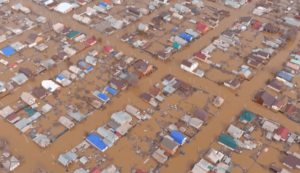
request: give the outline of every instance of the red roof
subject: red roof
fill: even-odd
[[[203,54],[199,52],[198,52],[193,55],[199,58],[199,59],[206,60],[207,57]]]
[[[288,132],[289,132],[287,128],[282,126],[281,126],[277,132],[278,133],[276,134],[281,136],[281,138],[286,139],[287,139]]]
[[[106,5],[107,4],[111,4],[111,1],[107,0],[105,0]]]
[[[259,29],[261,27],[262,23],[263,22],[257,21],[254,25],[253,23],[253,27],[256,27],[254,28]]]
[[[105,53],[109,53],[114,49],[110,46],[105,46],[103,49],[103,50]]]
[[[295,18],[300,19],[300,15],[295,15]]]
[[[286,108],[285,113],[290,114],[294,111],[295,106],[292,104],[288,104]]]
[[[135,172],[138,173],[147,173],[143,171],[141,171],[143,170],[139,169]]]
[[[89,38],[86,40],[86,44],[92,45],[97,41],[91,38]]]
[[[118,132],[116,132],[115,135],[119,137],[123,136]]]
[[[154,87],[153,86],[150,90],[151,93],[156,96],[159,94],[160,90],[158,88]]]
[[[202,32],[206,30],[208,27],[208,26],[198,21],[197,24],[197,30]]]
[[[12,121],[19,116],[17,115],[19,114],[13,113],[11,114],[5,118],[9,121]]]
[[[19,64],[16,62],[9,64],[8,67],[11,68]]]
[[[95,167],[89,172],[92,173],[101,173],[101,171],[96,167]]]

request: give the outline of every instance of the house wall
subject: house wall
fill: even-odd
[[[162,145],[160,147],[167,152],[167,153],[172,155],[175,154],[178,149],[178,147],[177,147],[172,151]]]
[[[234,149],[229,147],[228,146],[223,144],[224,143],[218,142],[219,144],[233,151],[234,151]]]

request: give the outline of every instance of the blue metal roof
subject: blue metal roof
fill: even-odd
[[[105,102],[109,100],[109,97],[104,93],[99,93],[97,96],[98,98]]]
[[[289,74],[282,71],[278,73],[277,76],[284,79],[288,81],[291,81],[293,77],[293,76]]]
[[[59,76],[58,74],[57,79],[62,80],[64,79],[64,77],[60,75]]]
[[[179,30],[177,28],[173,28],[173,31],[176,32]]]
[[[109,87],[107,87],[106,90],[107,92],[113,95],[117,94],[116,93],[116,90],[113,89]]]
[[[84,68],[87,68],[88,64],[88,63],[81,61],[77,64]]]
[[[193,36],[191,36],[185,33],[181,33],[179,36],[184,39],[190,42],[191,41],[193,40]]]
[[[10,46],[4,48],[0,51],[7,57],[8,57],[15,53],[15,50]]]
[[[88,68],[85,70],[89,72],[94,69],[93,68],[92,66]]]
[[[107,8],[109,5],[105,3],[101,2],[100,1],[99,6],[101,6],[105,8]]]
[[[177,132],[176,130],[173,130],[170,135],[170,137],[174,139],[174,141],[180,144],[181,145],[185,142],[186,138],[181,132]]]
[[[108,148],[106,144],[104,143],[100,137],[94,134],[90,134],[90,135],[86,137],[86,140],[96,147],[97,148],[103,152]]]

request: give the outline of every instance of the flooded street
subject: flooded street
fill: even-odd
[[[184,145],[179,149],[186,154],[175,153],[162,167],[160,173],[185,173],[191,170],[196,163],[203,157],[205,152],[212,146],[218,147],[217,142],[220,136],[241,113],[245,109],[269,119],[275,120],[283,126],[288,127],[289,131],[300,133],[299,125],[280,113],[276,113],[252,101],[256,93],[265,86],[267,81],[274,78],[274,70],[280,71],[284,63],[297,46],[300,36],[299,32],[295,40],[288,42],[285,48],[276,52],[269,62],[261,68],[256,69],[256,75],[249,81],[245,80],[237,90],[232,90],[217,83],[232,79],[236,76],[229,72],[239,68],[246,60],[237,56],[232,57],[220,50],[213,52],[211,60],[216,63],[223,64],[222,71],[205,63],[201,62],[199,68],[205,71],[205,77],[199,77],[184,71],[180,67],[182,60],[190,58],[208,45],[227,28],[231,26],[241,17],[250,16],[263,21],[267,19],[253,15],[251,12],[255,5],[256,0],[236,10],[207,0],[203,0],[204,4],[219,9],[230,11],[230,15],[219,22],[218,26],[172,55],[171,61],[164,62],[139,49],[132,47],[128,43],[119,41],[122,35],[136,31],[139,23],[148,23],[154,17],[179,2],[171,1],[169,5],[160,7],[159,9],[111,35],[105,35],[74,20],[71,16],[84,12],[87,6],[91,7],[100,1],[94,1],[71,12],[63,15],[49,10],[45,7],[28,0],[11,0],[10,4],[0,7],[1,11],[7,9],[12,5],[21,2],[28,7],[35,13],[43,16],[50,20],[52,24],[59,22],[76,30],[81,30],[89,37],[103,38],[101,42],[94,45],[73,56],[69,61],[63,61],[52,68],[37,76],[32,78],[11,94],[1,99],[1,109],[18,101],[22,92],[29,92],[34,88],[42,85],[40,81],[51,78],[86,56],[91,48],[95,49],[100,52],[97,56],[103,59],[105,55],[102,51],[103,47],[107,45],[113,46],[115,50],[121,51],[126,55],[145,60],[157,67],[157,71],[146,77],[142,77],[136,86],[131,86],[128,90],[122,91],[118,97],[114,97],[106,106],[104,110],[98,109],[77,125],[58,138],[47,148],[40,148],[29,136],[17,130],[13,125],[1,118],[0,125],[0,136],[8,140],[9,152],[22,158],[21,165],[13,172],[20,173],[30,173],[41,167],[54,173],[70,172],[79,167],[80,163],[72,164],[67,168],[62,166],[57,160],[59,155],[77,146],[87,134],[110,121],[112,114],[118,111],[124,110],[128,103],[142,110],[152,107],[140,98],[141,94],[148,91],[155,83],[161,83],[163,77],[170,74],[198,89],[204,90],[206,92],[197,91],[187,98],[176,93],[165,98],[164,102],[160,103],[160,108],[168,113],[163,117],[159,111],[155,111],[151,119],[144,121],[129,131],[129,135],[123,137],[112,147],[104,152],[108,159],[98,167],[102,169],[112,164],[122,168],[122,172],[130,173],[132,168],[141,169],[146,171],[157,166],[157,162],[148,155],[151,141],[157,139],[157,134],[165,129],[168,124],[175,123],[187,112],[194,112],[196,108],[205,108],[208,98],[212,100],[213,96],[220,96],[226,100],[220,109],[208,106],[212,112],[220,112],[216,115],[210,117],[207,125],[201,127],[200,131],[190,143]],[[59,115],[67,115],[67,106],[82,107],[81,111],[84,115],[89,112],[89,105],[80,99],[84,96],[92,97],[91,91],[105,87],[108,81],[113,75],[106,73],[117,60],[109,60],[104,64],[98,63],[96,68],[82,80],[75,82],[69,86],[61,89],[57,97],[53,94],[37,101],[39,105],[50,104],[55,106],[55,110],[46,115],[50,118],[42,117],[37,121],[44,129],[54,128],[50,136],[55,137],[65,129],[54,126]],[[269,151],[261,154],[256,161],[250,158],[254,151],[245,150],[242,154],[232,153],[231,160],[239,164],[233,166],[230,173],[242,173],[244,168],[248,168],[248,173],[270,173],[269,167],[273,162],[279,167],[284,167],[281,160],[283,156],[277,151],[283,151],[283,146],[272,142],[269,147]],[[146,50],[155,54],[160,50],[164,49],[170,36],[177,34],[172,31],[178,21],[174,21],[175,25],[168,23],[162,26],[164,30],[151,31],[155,36],[151,39],[152,45]],[[31,60],[38,59],[44,60],[53,56],[57,53],[60,42],[52,40],[46,43],[49,48],[37,55],[34,49],[25,49],[20,52],[20,56],[25,56]],[[1,71],[0,81],[7,81],[18,72],[19,67],[35,68],[31,61],[25,61],[17,67]],[[30,33],[43,33],[43,27],[37,27],[3,42],[0,46],[2,48],[15,42],[26,39]],[[246,47],[240,51],[243,57],[247,56],[255,47],[262,47],[263,33],[258,36],[250,43],[242,42]],[[116,10],[125,11],[125,4],[146,7],[145,2],[126,1],[121,5],[116,5],[112,10],[120,19],[124,17]],[[258,130],[252,136],[260,142],[267,141]],[[246,31],[241,34],[241,38],[251,39],[255,33]],[[97,162],[93,161],[82,166],[87,169],[95,167]],[[182,25],[195,30],[196,26],[186,20]],[[101,152],[94,148],[84,153],[89,155]],[[19,57],[15,56],[7,58],[1,55],[3,59],[17,58],[9,62],[15,62]],[[55,35],[54,31],[49,31],[42,36]],[[298,143],[291,150],[299,152]],[[75,45],[76,49],[81,50],[85,47],[81,45]],[[296,94],[286,91],[289,96],[296,98]],[[141,153],[136,152],[135,146],[139,146]],[[191,16],[198,20],[201,16]],[[298,168],[293,173],[300,172]],[[29,15],[34,19],[34,14]],[[175,104],[179,109],[174,109]],[[12,22],[5,25],[13,25]],[[170,105],[173,109],[167,109]],[[5,69],[1,63],[0,67]],[[0,19],[2,23],[5,19]]]

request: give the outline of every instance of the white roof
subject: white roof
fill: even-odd
[[[262,126],[262,128],[270,132],[274,132],[277,128],[278,130],[278,126],[269,121],[265,121]]]
[[[74,7],[73,5],[69,3],[63,2],[64,3],[60,3],[55,9],[55,11],[57,11],[63,13],[64,13],[71,8],[75,8]]]
[[[115,113],[110,117],[119,124],[124,124],[124,123],[132,121],[132,117],[127,113],[122,111],[120,111]]]
[[[227,131],[227,133],[228,133],[233,137],[237,139],[241,137],[242,136],[244,131],[235,126],[231,124],[230,125]]]
[[[51,91],[49,92],[53,92],[60,89],[60,86],[51,80],[43,80],[41,84],[45,89]]]
[[[224,154],[220,152],[215,150],[216,149],[211,148],[207,154],[206,157],[214,163],[216,163],[220,161],[221,161],[224,156]]]
[[[70,71],[76,74],[80,74],[78,73],[82,72],[82,70],[75,66],[70,66],[69,69]]]
[[[9,115],[15,112],[10,106],[8,106],[4,107],[4,108],[0,110],[0,115],[4,118],[5,118]]]
[[[20,96],[23,101],[29,105],[31,105],[35,103],[36,99],[33,95],[27,92],[22,92],[21,96]]]
[[[62,116],[59,118],[59,122],[67,128],[69,129],[73,127],[75,125],[71,120],[64,116]]]

